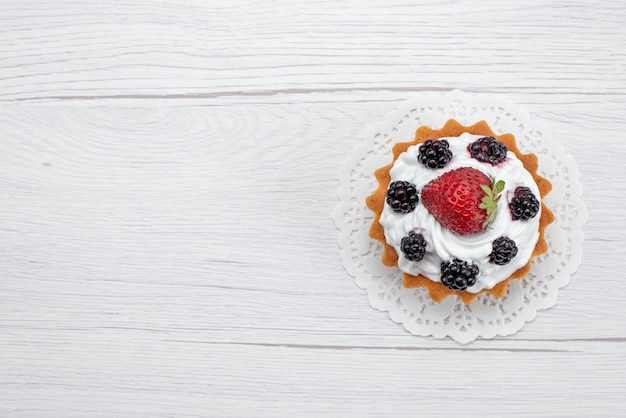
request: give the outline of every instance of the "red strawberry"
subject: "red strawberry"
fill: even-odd
[[[462,167],[446,173],[432,181],[423,188],[421,196],[423,204],[434,217],[446,228],[459,235],[467,235],[482,231],[489,225],[495,216],[495,210],[499,195],[504,188],[504,181],[496,182],[485,174],[478,170],[470,167]]]

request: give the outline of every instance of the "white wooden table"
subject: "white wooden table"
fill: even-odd
[[[0,1],[0,417],[407,416],[626,416],[626,259],[625,255],[626,8],[621,1],[531,1],[523,3],[463,1],[442,2],[214,1],[5,1]],[[585,226],[584,262],[552,310],[544,311],[515,336],[461,345],[453,341],[412,336],[382,313],[371,309],[364,294],[342,268],[332,216],[337,203],[338,171],[362,137],[364,128],[418,92],[456,89],[493,94],[524,106],[534,117],[545,120],[579,165],[590,216]]]

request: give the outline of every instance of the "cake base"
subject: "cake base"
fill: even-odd
[[[418,128],[413,141],[400,143],[393,146],[393,163],[376,170],[375,175],[379,185],[376,191],[366,199],[366,204],[375,215],[374,221],[370,229],[370,236],[383,244],[384,249],[382,261],[386,266],[397,267],[398,256],[394,248],[387,244],[383,228],[379,222],[390,181],[390,171],[397,158],[411,146],[420,144],[427,140],[445,137],[456,137],[466,132],[471,134],[494,137],[500,141],[519,158],[525,168],[532,176],[539,188],[542,204],[541,216],[539,223],[539,239],[527,264],[516,271],[509,277],[496,285],[491,289],[485,289],[477,293],[463,291],[451,290],[439,282],[435,282],[422,275],[414,276],[403,272],[403,286],[407,288],[423,287],[427,288],[433,301],[439,302],[451,295],[456,295],[465,303],[472,303],[479,293],[487,292],[497,297],[501,297],[505,294],[507,286],[510,280],[523,277],[529,272],[532,259],[546,252],[547,246],[544,235],[545,228],[554,221],[554,216],[543,202],[543,198],[551,191],[552,185],[548,180],[537,173],[538,163],[537,157],[532,154],[523,154],[519,149],[512,134],[496,135],[484,120],[469,126],[464,126],[454,119],[449,119],[441,129],[434,130],[426,126]]]

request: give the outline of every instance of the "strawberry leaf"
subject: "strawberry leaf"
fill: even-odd
[[[504,190],[505,182],[502,180],[500,180],[495,183],[495,188],[496,194],[500,194]]]
[[[481,185],[481,189],[485,191],[486,195],[481,201],[478,208],[485,209],[487,214],[487,218],[483,224],[483,228],[487,228],[491,224],[495,218],[497,205],[505,186],[505,182],[502,180],[497,181],[493,178],[491,178],[492,184],[492,188],[490,189],[486,185]]]

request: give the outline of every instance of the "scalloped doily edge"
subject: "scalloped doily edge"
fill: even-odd
[[[366,291],[370,306],[379,311],[387,313],[392,321],[403,326],[411,334],[425,337],[430,336],[439,339],[450,338],[465,345],[478,338],[491,339],[497,336],[508,336],[517,333],[525,324],[533,321],[540,310],[548,309],[555,306],[560,292],[556,292],[554,299],[539,307],[529,307],[524,314],[516,317],[516,324],[507,328],[481,328],[479,332],[474,334],[454,333],[447,329],[434,329],[415,327],[406,317],[390,309],[373,296],[370,287],[371,283],[360,278],[362,272],[354,263],[348,262],[350,258],[350,243],[349,236],[344,236],[340,233],[338,239],[338,245],[341,251],[342,265],[349,275],[353,277],[357,286]],[[568,233],[572,244],[572,262],[567,264],[565,273],[557,282],[558,290],[566,287],[582,262],[582,244],[585,238],[582,228],[588,216],[588,212],[582,200],[583,191],[580,182],[580,174],[573,158],[565,150],[561,143],[553,139],[551,129],[547,123],[531,118],[530,114],[519,106],[498,98],[492,98],[485,95],[478,94],[470,96],[477,101],[489,101],[495,107],[502,107],[512,111],[517,117],[540,126],[542,131],[547,133],[551,139],[550,146],[560,148],[558,153],[569,160],[567,166],[571,168],[569,175],[569,184],[574,187],[575,199],[580,202],[576,223],[579,228]],[[346,168],[355,167],[374,143],[374,137],[388,127],[397,125],[402,118],[410,109],[420,105],[430,97],[435,97],[439,100],[445,95],[449,96],[449,102],[466,100],[468,94],[457,90],[446,93],[427,93],[404,101],[394,110],[387,113],[380,123],[372,124],[365,128],[364,135],[365,140],[355,146],[350,158],[345,162],[340,175],[340,185],[337,196],[340,202],[332,217],[335,225],[340,232],[346,225],[345,215],[346,211],[343,198],[349,191],[350,175]],[[455,304],[455,298],[449,298],[439,303]],[[440,125],[430,125],[435,129],[441,127],[446,120],[442,120]],[[396,137],[393,142],[398,142]],[[541,155],[539,159],[541,167]]]

